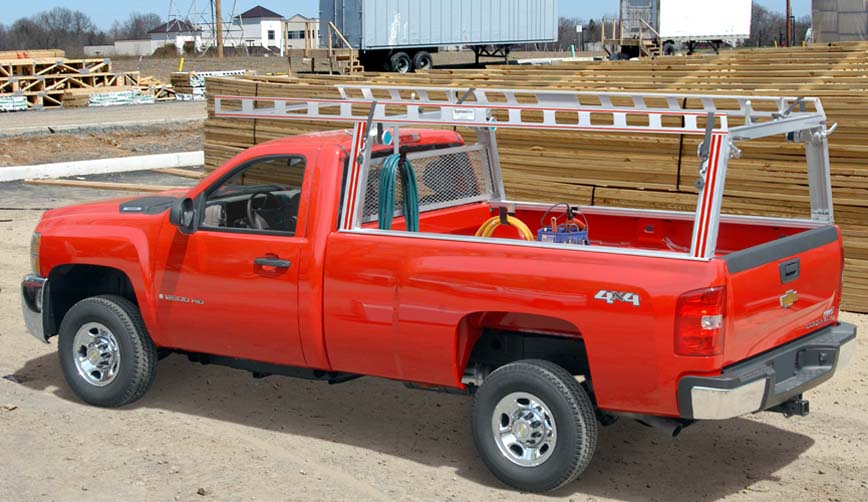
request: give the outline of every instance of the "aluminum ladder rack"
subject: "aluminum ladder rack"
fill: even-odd
[[[819,98],[641,93],[584,92],[549,90],[350,85],[335,85],[339,97],[327,99],[215,96],[215,118],[276,119],[354,123],[354,131],[347,188],[341,228],[349,231],[359,229],[359,203],[371,157],[369,142],[378,140],[373,126],[448,126],[473,128],[491,156],[496,178],[500,179],[495,136],[496,128],[514,128],[632,134],[704,135],[699,152],[698,200],[689,257],[707,261],[715,255],[728,161],[741,153],[733,142],[780,135],[792,142],[804,143],[806,148],[812,220],[818,224],[832,223],[833,214],[828,145],[828,136],[836,127],[827,128],[825,113]]]
[[[788,97],[590,92],[543,90],[344,85],[336,85],[340,98],[318,99],[226,96],[215,96],[215,117],[266,119],[311,120],[339,122],[374,122],[382,124],[547,129],[598,132],[705,135],[709,132],[708,122],[713,122],[712,133],[729,133],[734,140],[756,138],[824,127],[826,117],[819,99]],[[739,118],[740,125],[731,128],[732,118]],[[671,116],[681,120],[663,121]],[[647,117],[629,121],[629,117]],[[687,102],[697,107],[688,109]]]

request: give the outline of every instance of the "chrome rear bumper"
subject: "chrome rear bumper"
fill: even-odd
[[[44,293],[48,280],[33,274],[24,277],[21,286],[21,301],[24,321],[28,331],[36,338],[45,343],[48,343],[45,328],[43,316],[44,306]]]
[[[678,396],[681,418],[699,420],[723,420],[773,408],[830,379],[837,370],[849,362],[855,349],[856,327],[850,324],[842,323],[806,336],[744,362],[724,369],[721,375],[713,377],[684,377],[679,381]]]

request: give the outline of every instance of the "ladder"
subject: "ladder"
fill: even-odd
[[[816,222],[832,222],[832,198],[827,137],[835,128],[827,129],[825,113],[818,98],[757,97],[639,93],[611,93],[540,90],[337,85],[338,98],[321,99],[215,96],[215,118],[278,119],[354,123],[341,230],[359,229],[367,175],[373,149],[367,146],[379,136],[380,126],[400,127],[407,124],[474,128],[490,154],[493,179],[499,179],[499,160],[495,139],[495,128],[514,128],[627,133],[705,135],[699,150],[700,164],[697,186],[699,194],[689,255],[694,259],[710,260],[715,253],[723,199],[723,190],[729,159],[740,155],[734,141],[779,135],[806,145],[812,217]],[[393,146],[398,154],[398,141]]]
[[[235,96],[215,96],[215,116],[225,118],[307,120],[336,122],[428,125],[491,128],[515,128],[594,132],[705,135],[712,133],[729,133],[735,139],[749,139],[825,127],[825,114],[819,99],[786,97],[592,92],[547,90],[349,85],[335,85],[339,98],[319,99]],[[737,127],[729,127],[733,119],[738,119]]]

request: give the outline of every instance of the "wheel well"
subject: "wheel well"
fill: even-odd
[[[119,269],[93,265],[62,265],[54,268],[49,275],[47,309],[48,307],[48,323],[47,327],[49,335],[57,334],[62,320],[71,307],[81,300],[97,295],[112,294],[124,297],[137,305],[137,301],[133,287],[127,275]]]
[[[550,361],[563,367],[575,375],[583,375],[590,381],[590,370],[585,343],[579,328],[572,323],[560,318],[531,314],[500,312],[479,312],[466,316],[458,326],[459,344],[459,368],[465,373],[476,368],[484,372],[492,371],[498,367],[523,359],[541,359]]]
[[[531,333],[485,329],[473,348],[467,367],[479,366],[491,370],[516,361],[528,359],[539,359],[549,361],[562,367],[574,375],[583,375],[589,379],[590,371],[585,344],[581,338],[577,338]]]

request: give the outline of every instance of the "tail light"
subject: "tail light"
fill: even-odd
[[[676,309],[675,332],[675,353],[684,356],[715,356],[723,353],[725,321],[726,291],[725,287],[714,287],[687,292],[678,298]]]
[[[844,281],[845,259],[844,249],[841,245],[840,260],[840,267],[841,273],[839,278],[838,287],[836,291],[833,308],[835,309],[834,315],[836,322],[838,318],[839,318],[842,300]]]

